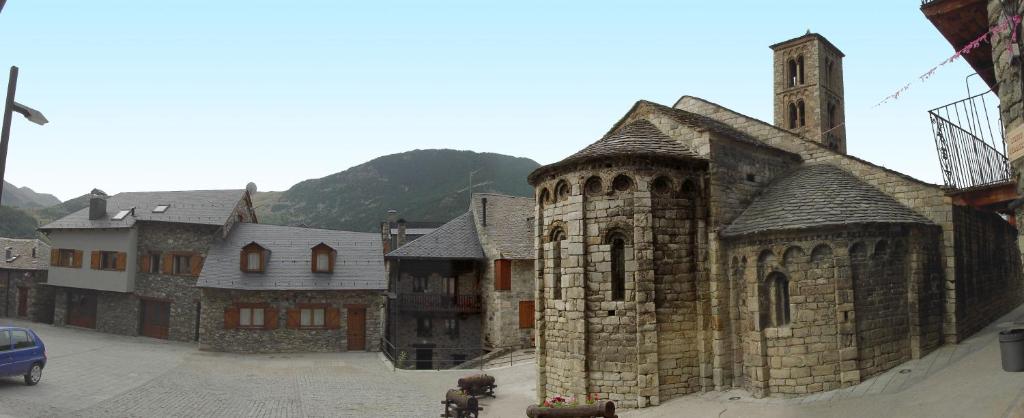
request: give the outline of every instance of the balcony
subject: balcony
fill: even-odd
[[[460,295],[454,296],[445,294],[425,293],[400,293],[397,299],[397,307],[399,311],[406,312],[435,312],[458,313],[477,313],[481,312],[481,296],[477,294]]]
[[[1011,181],[1011,169],[1005,151],[1005,146],[998,107],[998,98],[990,91],[928,111],[929,112],[939,160],[945,185],[954,190],[961,191],[1005,184]]]

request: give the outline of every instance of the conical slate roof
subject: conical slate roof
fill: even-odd
[[[385,258],[402,259],[482,259],[486,258],[479,241],[472,212],[467,212],[427,234],[410,242],[387,254]]]
[[[723,232],[723,236],[735,236],[770,231],[802,229],[826,226],[881,223],[901,223],[934,224],[926,218],[901,204],[894,199],[842,169],[828,164],[802,166],[776,180],[730,225]]]
[[[644,156],[690,158],[701,158],[698,154],[686,146],[672,139],[663,133],[647,120],[637,120],[617,131],[609,134],[578,152],[558,162],[537,169],[530,175],[531,179],[536,178],[540,173],[569,164],[608,157],[621,156]]]

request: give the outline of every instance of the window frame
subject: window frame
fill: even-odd
[[[417,338],[431,338],[433,335],[433,326],[431,317],[417,317],[417,321],[416,334]]]
[[[146,273],[153,274],[161,274],[162,254],[153,252],[148,255],[149,259],[149,271]]]
[[[510,259],[496,259],[494,262],[494,291],[512,291],[512,264]]]
[[[17,350],[22,349],[33,348],[37,345],[31,334],[27,330],[19,329],[10,329],[9,332],[12,350]],[[20,346],[16,338],[19,333],[24,335],[26,340],[23,340],[29,344]]]
[[[240,270],[245,273],[266,273],[268,253],[267,249],[255,242],[252,242],[242,247],[240,254]],[[257,257],[257,262],[255,268],[251,262],[250,257],[255,254]]]
[[[171,260],[172,263],[171,268],[171,275],[182,276],[192,276],[191,272],[192,268],[191,261],[194,254],[188,253],[171,253]],[[188,263],[186,264],[187,268],[183,271],[179,268],[180,266],[179,259],[184,259]]]
[[[626,277],[625,264],[627,241],[625,237],[617,233],[609,236],[609,249],[611,261],[611,269],[610,273],[611,281],[611,301],[625,301],[625,287]]]
[[[76,250],[72,249],[58,248],[58,264],[54,265],[57,267],[68,267],[73,268],[75,264],[75,254]]]
[[[460,326],[458,318],[445,318],[445,334],[451,339],[458,339],[460,335]]]
[[[117,271],[118,257],[118,251],[106,251],[100,250],[98,252],[100,257],[99,266],[98,270],[111,271]]]
[[[311,248],[311,272],[319,274],[333,274],[336,255],[336,250],[332,247],[322,242]],[[327,263],[321,263],[320,256],[326,256],[326,262]],[[324,264],[327,266],[324,269]]]
[[[429,289],[429,278],[425,276],[415,276],[411,279],[413,279],[413,293],[426,293]]]
[[[299,329],[326,329],[327,324],[326,321],[329,305],[325,304],[299,304],[295,307],[299,312]],[[305,312],[309,312],[309,325],[303,325],[304,314]],[[318,325],[315,322],[317,310],[321,313],[320,319],[322,324]]]
[[[246,329],[265,329],[267,321],[267,311],[268,307],[266,305],[252,304],[239,304],[235,306],[238,310],[238,324],[237,328]],[[255,324],[254,320],[255,318],[255,313],[257,310],[261,312],[261,324]],[[249,313],[248,319],[249,323],[248,325],[243,324],[243,318],[246,318],[243,314],[247,309]]]
[[[0,336],[7,335],[7,339],[6,337],[7,342],[6,347],[0,344],[0,352],[10,351],[13,350],[13,340],[9,330],[0,330]],[[4,338],[0,337],[0,342]]]

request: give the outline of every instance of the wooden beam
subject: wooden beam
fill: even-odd
[[[979,188],[951,194],[954,205],[965,206],[969,206],[977,208],[981,208],[1001,203],[1005,204],[1018,198],[1016,183],[1011,182],[994,185],[989,187]]]

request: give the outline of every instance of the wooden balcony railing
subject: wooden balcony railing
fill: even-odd
[[[409,312],[441,312],[464,313],[477,313],[481,311],[481,299],[479,294],[470,294],[453,296],[445,294],[423,293],[400,293],[397,299],[397,307],[400,311]]]

